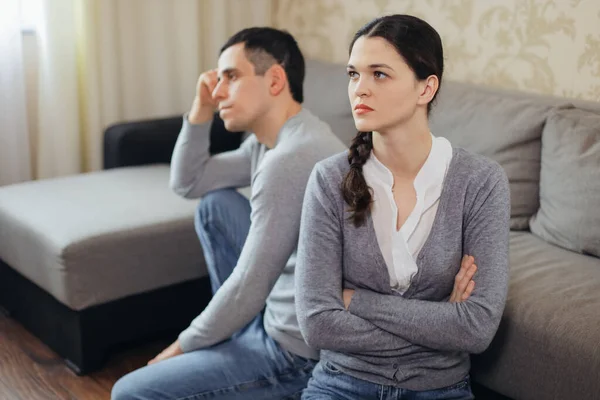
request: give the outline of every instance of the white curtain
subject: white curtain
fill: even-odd
[[[272,0],[43,0],[38,36],[39,72],[37,133],[36,176],[43,178],[100,169],[102,165],[102,133],[107,126],[116,122],[163,117],[181,114],[189,108],[193,99],[197,78],[203,70],[216,66],[219,48],[231,34],[245,27],[272,25]]]
[[[27,122],[22,38],[20,20],[20,3],[13,0],[0,0],[0,186],[25,181],[31,179],[31,163]]]

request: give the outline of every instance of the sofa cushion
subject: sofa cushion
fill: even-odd
[[[532,218],[530,224],[532,232],[549,242],[567,249],[600,257],[600,115],[575,108],[552,111],[543,131],[540,195],[540,208]]]
[[[201,248],[193,227],[193,217],[198,201],[184,200],[174,194],[168,187],[169,168],[166,164],[140,167],[128,167],[72,176],[25,183],[0,188],[0,258],[15,270],[45,290],[62,303],[74,310],[80,310],[95,305],[207,275]]]
[[[534,100],[515,96],[498,91],[487,90],[471,85],[446,81],[442,86],[437,101],[433,108],[430,125],[433,135],[447,137],[454,146],[462,147],[470,151],[487,156],[497,161],[505,170],[509,179],[511,192],[511,229],[527,229],[529,219],[538,209],[538,199],[540,164],[541,134],[547,114],[551,106]]]
[[[510,260],[511,274],[507,302],[500,328],[489,349],[481,355],[473,357],[472,375],[474,380],[498,392],[515,399],[562,399],[595,400],[600,392],[600,324],[598,314],[600,307],[600,259],[575,253],[547,243],[529,232],[510,232]]]
[[[354,123],[351,107],[348,96],[348,77],[344,66],[340,64],[327,63],[314,60],[307,60],[306,69],[306,76],[304,88],[305,99],[304,106],[331,126],[332,131],[349,147],[352,139],[356,134],[357,130]]]

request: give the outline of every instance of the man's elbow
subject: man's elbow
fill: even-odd
[[[192,199],[195,197],[191,196],[193,185],[190,184],[186,185],[173,179],[172,178],[169,182],[169,187],[171,191],[172,191],[179,196],[186,199]]]

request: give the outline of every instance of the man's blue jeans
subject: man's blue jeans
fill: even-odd
[[[315,363],[284,350],[265,332],[261,312],[248,325],[227,340],[209,348],[186,353],[137,370],[121,378],[113,387],[112,396],[114,400],[137,399],[220,399],[299,399],[302,391],[306,386]],[[236,264],[250,227],[250,205],[247,199],[234,190],[226,189],[208,193],[201,201],[196,214],[195,226],[202,245],[213,291],[217,290],[229,276]]]
[[[327,361],[321,361],[316,366],[307,387],[302,395],[302,400],[352,399],[372,400],[470,400],[475,399],[471,391],[469,377],[449,387],[426,391],[414,391],[388,386],[376,384],[355,378],[346,374]]]

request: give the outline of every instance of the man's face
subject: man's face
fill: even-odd
[[[263,76],[256,75],[254,66],[247,58],[243,43],[239,43],[226,49],[220,56],[218,62],[218,83],[213,92],[213,97],[217,103],[220,116],[223,120],[228,131],[253,131],[252,127],[256,125],[256,121],[267,111],[270,98],[268,80]]]

